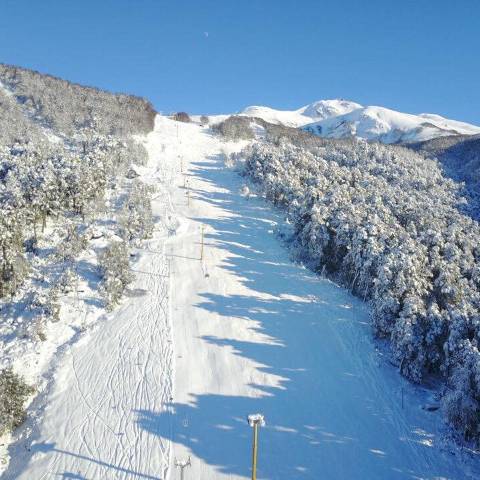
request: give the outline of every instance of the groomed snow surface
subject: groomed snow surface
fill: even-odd
[[[477,478],[465,454],[442,445],[440,412],[427,412],[421,407],[432,401],[432,393],[405,383],[377,350],[371,338],[368,308],[344,290],[292,263],[272,232],[282,217],[256,196],[242,196],[242,178],[224,166],[222,151],[237,149],[242,145],[225,145],[206,128],[158,117],[155,130],[147,139],[152,163],[141,172],[144,180],[158,185],[157,197],[153,204],[158,221],[154,239],[144,243],[132,265],[138,279],[122,305],[60,355],[50,390],[45,397],[45,407],[28,440],[16,443],[5,479],[180,479],[175,461],[192,461],[185,469],[185,479],[244,479],[250,477],[251,435],[247,414],[264,413],[267,424],[259,430],[259,479],[454,479]]]

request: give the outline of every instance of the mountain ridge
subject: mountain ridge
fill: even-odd
[[[356,137],[386,143],[407,143],[423,141],[444,136],[457,135],[471,135],[480,134],[480,127],[464,122],[448,119],[437,114],[428,113],[412,114],[398,111],[379,106],[364,106],[352,101],[341,99],[318,100],[297,110],[278,110],[264,106],[250,106],[242,110],[238,115],[257,117],[269,122],[303,129],[317,135],[329,138],[341,138]]]

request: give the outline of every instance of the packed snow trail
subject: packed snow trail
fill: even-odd
[[[427,413],[420,408],[429,395],[405,383],[373,347],[367,308],[343,289],[291,263],[271,230],[282,218],[260,199],[241,196],[242,179],[223,165],[222,149],[238,149],[239,145],[226,145],[198,125],[182,124],[158,116],[155,131],[148,137],[151,162],[142,177],[160,188],[153,206],[160,223],[154,239],[147,243],[132,268],[138,272],[134,291],[145,295],[126,299],[125,304],[63,356],[46,403],[47,407],[33,435],[30,453],[18,444],[7,479],[71,478],[87,480],[110,479],[177,479],[180,473],[174,461],[192,459],[185,472],[186,480],[243,479],[250,477],[251,430],[246,421],[247,414],[262,412],[268,424],[260,429],[259,479],[469,479],[457,456],[440,450],[437,439],[438,412]],[[201,257],[202,225],[205,244]]]

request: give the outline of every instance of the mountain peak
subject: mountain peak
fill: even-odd
[[[342,99],[328,99],[317,101],[296,110],[279,110],[264,106],[250,106],[241,111],[239,115],[243,115],[261,118],[271,123],[280,124],[293,127],[299,127],[317,121],[347,113],[362,107],[360,104],[350,101]]]
[[[310,104],[300,109],[303,115],[310,117],[313,119],[322,120],[334,116],[345,114],[353,111],[362,107],[363,106],[355,102],[343,99],[328,99],[326,100],[320,100]]]

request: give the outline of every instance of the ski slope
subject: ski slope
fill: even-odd
[[[144,244],[132,265],[138,277],[126,302],[61,356],[40,419],[35,423],[29,442],[15,445],[6,479],[176,479],[181,474],[174,461],[192,458],[184,479],[244,479],[250,477],[251,431],[245,417],[251,413],[263,412],[268,424],[260,430],[259,479],[470,479],[479,474],[470,469],[460,452],[442,448],[439,430],[441,423],[439,412],[427,412],[421,407],[432,400],[429,392],[405,383],[371,342],[368,308],[345,290],[291,263],[272,232],[282,217],[260,199],[241,195],[242,178],[224,166],[222,152],[238,149],[241,145],[225,145],[205,128],[157,117],[156,128],[147,140],[152,163],[142,171],[143,179],[159,186],[154,208],[158,221],[154,238]]]

